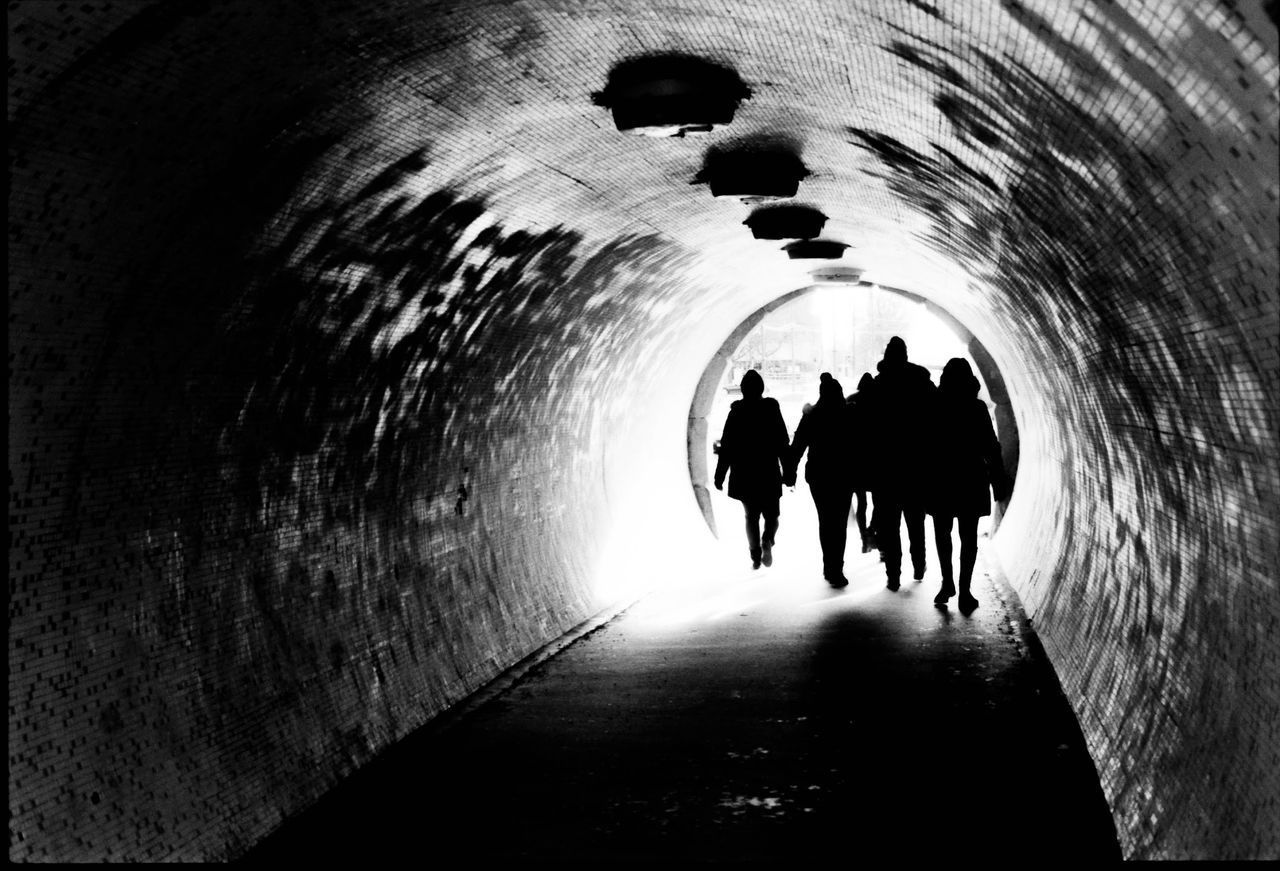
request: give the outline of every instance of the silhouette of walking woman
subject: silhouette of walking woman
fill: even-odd
[[[799,463],[807,448],[809,454],[805,469],[805,478],[814,502],[818,519],[820,544],[822,549],[824,577],[831,586],[838,588],[847,586],[848,582],[843,573],[844,557],[852,493],[851,466],[848,450],[850,409],[846,406],[841,384],[827,372],[820,375],[819,400],[801,419],[794,434],[784,477],[786,486],[794,486]]]
[[[943,579],[935,604],[944,605],[957,591],[953,578],[951,532],[953,519],[957,524],[960,541],[958,605],[962,611],[972,611],[979,603],[971,594],[970,585],[977,554],[977,524],[979,518],[991,513],[991,489],[999,502],[1008,497],[1008,479],[1002,464],[1000,447],[986,405],[978,398],[979,384],[966,359],[954,358],[947,363],[939,380],[934,416],[933,474],[929,497],[929,510],[933,517],[935,541]]]
[[[746,522],[746,531],[753,570],[772,564],[772,551],[779,522],[779,506],[782,489],[782,464],[787,457],[789,445],[786,426],[776,399],[763,397],[764,383],[759,373],[753,369],[744,374],[740,382],[742,398],[732,403],[725,424],[720,444],[714,483],[718,490],[723,489],[725,475],[729,475],[728,496],[743,503]],[[764,520],[763,534],[759,526],[762,516]]]
[[[924,432],[936,388],[927,369],[908,361],[906,343],[896,335],[888,342],[875,379],[872,406],[873,450],[872,465],[876,523],[873,531],[885,565],[888,589],[898,591],[902,557],[900,523],[905,518],[916,580],[922,580],[926,569],[925,502],[923,465],[924,453]]]
[[[874,377],[868,372],[864,372],[858,383],[857,390],[846,399],[850,412],[850,440],[848,446],[853,492],[856,497],[855,519],[860,533],[861,551],[866,554],[875,547],[874,535],[875,511],[869,527],[867,516],[867,495],[871,488],[869,464],[869,420],[873,411]]]

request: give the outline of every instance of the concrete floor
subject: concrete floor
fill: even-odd
[[[717,572],[656,592],[525,674],[505,691],[413,736],[330,793],[318,806],[288,823],[245,857],[250,862],[432,863],[444,859],[533,858],[611,862],[784,862],[812,858],[1024,862],[1120,859],[1115,830],[1076,722],[1012,591],[980,560],[974,591],[982,605],[970,617],[932,604],[939,583],[933,552],[927,578],[888,592],[875,553],[859,554],[856,533],[850,542],[846,590],[832,590],[822,581],[811,517],[786,511],[773,568],[751,571],[736,523],[722,523]]]

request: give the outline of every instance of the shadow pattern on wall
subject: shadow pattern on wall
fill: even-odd
[[[964,266],[1020,359],[1004,361],[1038,389],[1025,402],[1037,446],[1033,452],[1044,482],[1034,498],[1055,503],[1026,510],[1030,532],[1045,538],[1014,568],[1014,579],[1080,716],[1129,857],[1261,856],[1277,849],[1260,771],[1269,765],[1261,748],[1275,743],[1276,704],[1264,701],[1259,670],[1275,631],[1268,576],[1275,567],[1277,502],[1275,374],[1265,368],[1267,315],[1249,303],[1255,293],[1276,284],[1276,258],[1255,243],[1267,214],[1242,194],[1229,227],[1194,186],[1173,180],[1172,166],[1185,158],[1182,131],[1200,142],[1216,138],[1168,86],[1158,93],[1168,110],[1164,135],[1141,149],[1116,119],[1094,110],[1015,62],[970,49],[978,69],[965,76],[961,59],[936,46],[894,45],[887,50],[940,79],[935,104],[968,156],[934,143],[923,153],[880,131],[849,127],[849,142],[874,156],[891,191],[931,223],[922,241]],[[1056,37],[1048,23],[1017,6],[1017,12],[1059,58],[1076,89],[1097,98],[1121,86],[1098,61]],[[1100,26],[1116,40],[1139,26],[1114,9]],[[1154,89],[1158,78],[1125,52],[1126,73]],[[1069,501],[1052,500],[1059,486],[1077,495]]]
[[[646,340],[683,290],[684,253],[649,235],[590,242],[564,226],[533,232],[503,227],[482,199],[438,183],[424,151],[408,154],[345,196],[299,181],[329,145],[319,142],[289,158],[304,193],[280,208],[281,188],[257,193],[254,210],[277,213],[248,256],[219,267],[239,239],[189,239],[181,250],[161,251],[138,296],[169,304],[119,306],[78,433],[61,521],[66,548],[59,567],[66,587],[94,591],[68,607],[66,669],[110,670],[110,697],[73,715],[93,740],[51,776],[62,785],[57,799],[33,809],[58,856],[145,855],[138,843],[158,838],[172,856],[231,858],[385,747],[591,614],[593,559],[609,524],[602,433],[618,433],[632,411],[624,401],[646,374]],[[187,297],[174,298],[172,277],[188,271]],[[19,765],[10,781],[20,791],[28,775]]]

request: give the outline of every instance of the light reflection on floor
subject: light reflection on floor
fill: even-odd
[[[772,566],[752,570],[739,505],[720,494],[717,517],[720,533],[718,541],[705,537],[696,549],[683,553],[683,560],[668,562],[654,588],[627,612],[636,625],[654,629],[719,620],[757,609],[839,609],[867,599],[884,589],[883,569],[875,552],[862,553],[856,525],[851,525],[846,554],[847,589],[833,590],[823,579],[815,515],[807,491],[800,489],[784,493],[783,514]]]
[[[857,525],[851,521],[845,555],[845,574],[850,584],[842,590],[832,589],[823,579],[816,515],[805,484],[784,491],[781,520],[772,566],[751,569],[740,504],[720,492],[712,495],[720,537],[713,538],[701,528],[691,531],[677,547],[668,548],[659,568],[629,564],[638,601],[627,611],[633,626],[659,632],[763,611],[812,615],[816,612],[833,612],[866,605],[885,592],[885,570],[875,550],[863,553]],[[910,580],[910,561],[904,552],[905,576],[900,598],[910,601],[925,597],[930,608],[940,582],[933,532],[926,518],[928,569],[923,583]],[[975,592],[982,590],[983,559],[989,541],[984,534],[979,543],[980,563],[975,579]],[[952,614],[940,608],[937,616],[945,623]],[[987,517],[979,530],[985,534]],[[958,541],[953,541],[954,553],[958,553]],[[906,546],[905,528],[900,535]]]

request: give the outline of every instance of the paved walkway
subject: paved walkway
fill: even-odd
[[[821,579],[814,531],[795,515],[780,536],[774,567],[754,572],[745,563],[737,524],[722,522],[719,572],[649,596],[523,676],[511,688],[465,715],[426,729],[396,747],[247,855],[248,862],[332,862],[369,867],[382,863],[538,858],[609,864],[628,862],[788,863],[805,860],[975,861],[1011,864],[1120,859],[1113,825],[1077,724],[1011,590],[986,572],[981,556],[973,591],[982,604],[971,616],[931,604],[938,585],[935,557],[926,580],[889,593],[875,554],[859,554],[855,532],[847,565],[850,587],[833,591]]]

